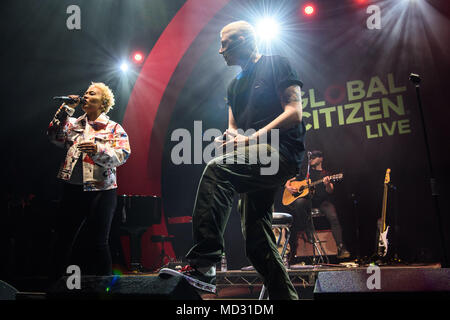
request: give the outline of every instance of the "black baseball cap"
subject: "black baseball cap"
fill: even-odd
[[[312,151],[311,152],[311,156],[315,158],[319,157],[323,157],[323,155],[321,151],[319,150],[314,150]]]

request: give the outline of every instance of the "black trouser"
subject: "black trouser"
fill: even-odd
[[[213,265],[219,261],[224,248],[224,232],[231,211],[234,192],[240,193],[242,201],[240,206],[241,218],[241,226],[246,245],[246,254],[255,268],[262,276],[267,287],[270,299],[299,299],[291,282],[278,252],[272,228],[272,208],[276,191],[288,178],[296,174],[296,165],[282,157],[276,150],[265,144],[261,144],[244,148],[228,153],[209,162],[204,171],[199,184],[193,215],[193,235],[194,245],[186,256],[193,265],[200,266]],[[275,174],[267,175],[262,175],[260,170],[262,166],[259,161],[255,164],[248,164],[248,152],[256,152],[258,147],[269,151],[273,160],[279,162],[279,169]],[[239,163],[228,163],[233,159],[238,159]]]
[[[60,212],[57,218],[56,229],[57,238],[55,246],[54,253],[51,280],[56,280],[66,274],[66,269],[67,265],[72,264],[78,265],[81,270],[81,275],[112,275],[112,267],[111,256],[109,246],[109,233],[117,202],[116,189],[101,191],[83,191],[83,186],[64,183],[63,195]]]
[[[311,215],[311,211],[312,207],[317,208],[324,213],[330,225],[333,236],[336,242],[337,246],[343,245],[342,235],[342,231],[335,207],[330,201],[324,201],[320,203],[315,202],[308,198],[297,198],[289,207],[295,212],[294,216],[293,229],[294,235],[299,230],[305,230],[308,240],[312,241],[313,237],[312,232],[314,231],[314,227]],[[290,241],[291,249],[291,257],[294,257],[296,253],[297,241],[296,237],[292,236]]]

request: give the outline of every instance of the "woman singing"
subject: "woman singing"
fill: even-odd
[[[92,83],[82,98],[75,95],[68,96],[77,102],[69,104],[64,104],[60,107],[50,124],[47,133],[51,142],[68,150],[65,159],[61,166],[57,177],[63,180],[63,193],[62,204],[57,223],[57,236],[51,280],[56,280],[65,274],[65,268],[69,263],[79,265],[82,275],[109,275],[113,272],[108,242],[111,224],[116,206],[116,168],[124,163],[131,154],[128,136],[122,127],[117,123],[110,120],[107,114],[114,104],[114,96],[110,88],[103,83]],[[80,103],[84,114],[78,118],[71,117]]]

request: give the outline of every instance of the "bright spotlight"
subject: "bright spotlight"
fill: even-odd
[[[278,35],[279,31],[279,25],[273,18],[267,17],[263,19],[256,25],[256,30],[258,38],[265,41],[269,41],[273,39]]]
[[[128,71],[129,67],[128,63],[124,62],[122,62],[121,66],[120,64],[120,69],[124,72]]]
[[[304,8],[304,10],[303,10],[306,15],[311,15],[313,14],[315,10],[313,6],[309,4],[310,5],[306,5]]]

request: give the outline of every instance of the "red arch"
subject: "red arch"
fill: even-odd
[[[125,194],[152,195],[161,196],[161,162],[162,150],[154,150],[158,154],[150,159],[148,153],[155,128],[160,133],[165,133],[165,128],[158,128],[154,122],[162,98],[168,84],[179,62],[199,33],[214,16],[229,0],[221,0],[209,1],[207,6],[204,0],[188,0],[178,12],[164,31],[147,58],[145,63],[137,80],[129,101],[123,121],[124,126],[130,138],[132,154],[128,162],[120,169],[119,192]]]
[[[123,125],[130,138],[132,154],[127,163],[118,169],[119,194],[138,195],[152,195],[161,196],[161,166],[163,147],[162,142],[167,130],[167,122],[155,123],[162,98],[177,66],[184,55],[198,35],[212,18],[230,1],[222,0],[209,1],[207,6],[204,0],[188,0],[178,12],[166,28],[158,40],[147,58],[131,94],[123,121]],[[151,234],[168,235],[163,215],[162,223],[149,228],[142,238],[142,263],[147,268],[154,268],[159,264],[160,245],[152,245],[150,240]],[[175,256],[172,247],[169,242],[165,247],[168,254],[173,257]]]

